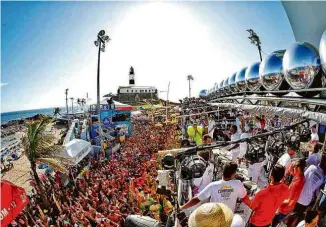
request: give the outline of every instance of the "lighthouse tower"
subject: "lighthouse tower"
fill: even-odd
[[[129,78],[129,86],[134,86],[135,84],[135,76],[133,67],[130,67]]]

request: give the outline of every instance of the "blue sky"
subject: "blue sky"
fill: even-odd
[[[84,98],[88,92],[92,103],[96,101],[97,48],[93,44],[99,30],[104,29],[113,40],[107,45],[106,52],[101,54],[101,95],[115,91],[119,85],[127,85],[129,67],[134,65],[137,85],[154,85],[160,90],[165,90],[169,81],[171,82],[170,91],[170,98],[176,100],[187,95],[188,90],[186,76],[191,73],[195,79],[192,85],[194,95],[202,89],[208,88],[245,66],[259,60],[257,49],[248,41],[246,29],[253,28],[261,38],[264,53],[286,48],[294,42],[294,36],[281,2],[84,2],[1,2],[1,21],[2,25],[1,42],[1,56],[1,112],[59,106],[65,106],[64,88],[69,88],[69,97]]]

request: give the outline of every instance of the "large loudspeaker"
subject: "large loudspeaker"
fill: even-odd
[[[159,221],[156,220],[152,218],[146,216],[134,215],[128,215],[124,224],[124,227],[162,227],[162,226]]]
[[[323,86],[322,81],[323,73],[322,73],[320,57],[317,49],[312,45],[308,43],[300,43],[298,42],[289,47],[286,51],[283,58],[283,67],[285,78],[288,83],[292,88],[297,90],[302,89],[315,88],[319,88]],[[296,92],[300,95],[306,97],[312,97],[318,94],[320,92]]]

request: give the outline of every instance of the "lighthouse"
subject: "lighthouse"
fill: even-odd
[[[135,79],[134,68],[132,67],[130,67],[129,78],[129,86],[134,86],[135,84]]]

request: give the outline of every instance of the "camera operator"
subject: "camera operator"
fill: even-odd
[[[282,181],[284,178],[285,170],[283,166],[276,164],[273,168],[270,175],[270,184],[265,188],[258,192],[252,201],[249,207],[254,211],[250,219],[250,227],[269,227],[272,222],[274,216],[276,211],[282,203],[289,195],[289,189]]]
[[[217,128],[216,126],[214,130],[213,137],[214,141],[222,141],[227,142],[225,141],[230,141],[230,138],[225,134],[224,134],[222,130]]]
[[[193,179],[193,183],[195,187],[193,190],[194,195],[196,195],[202,191],[208,184],[212,182],[213,178],[214,166],[214,164],[210,162],[209,157],[210,159],[210,151],[205,150],[203,151],[199,151],[197,154],[202,157],[205,161],[209,163],[202,177]]]
[[[240,198],[246,205],[250,206],[250,201],[245,188],[242,182],[238,180],[234,179],[235,177],[238,166],[235,162],[229,162],[224,165],[223,171],[223,179],[209,184],[195,197],[185,204],[179,208],[182,210],[187,209],[194,206],[199,203],[199,202],[210,198],[210,202],[215,202],[222,203],[226,205],[234,212],[236,205],[237,199]]]
[[[231,160],[235,162],[237,159],[239,155],[240,151],[240,144],[237,143],[237,144],[230,145],[232,146],[227,150],[230,151],[231,155]],[[231,128],[231,142],[234,141],[239,140],[241,135],[237,132],[237,127],[236,125],[232,125]]]

